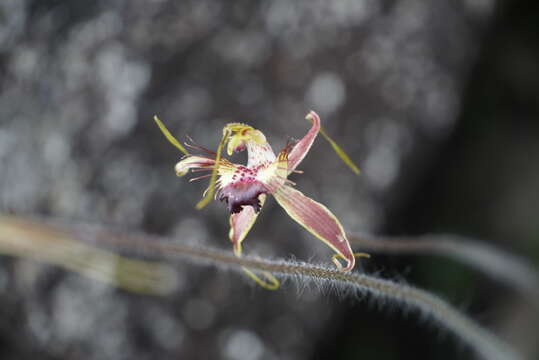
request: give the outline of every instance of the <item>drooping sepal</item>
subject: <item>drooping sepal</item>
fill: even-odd
[[[287,185],[283,185],[273,194],[276,200],[293,219],[314,235],[325,243],[347,262],[347,265],[343,267],[339,262],[335,262],[339,269],[343,271],[348,271],[352,270],[355,264],[355,258],[343,228],[338,219],[323,205],[306,196],[299,191]]]
[[[214,167],[211,174],[209,185],[204,194],[205,194],[202,200],[199,201],[196,205],[196,209],[200,210],[203,208],[213,199],[217,181],[217,177],[220,169],[220,164],[223,146],[224,146],[230,135],[230,131],[225,127],[223,130],[223,135],[216,152],[215,163]]]
[[[278,279],[273,275],[269,272],[265,271],[261,272],[261,273],[265,279],[260,278],[260,277],[247,267],[242,267],[242,269],[245,273],[247,275],[259,285],[267,290],[276,290],[280,288],[280,283]]]

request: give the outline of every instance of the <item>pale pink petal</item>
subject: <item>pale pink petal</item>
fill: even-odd
[[[307,197],[299,191],[287,185],[282,185],[273,195],[277,201],[293,219],[314,235],[325,243],[346,260],[347,264],[345,268],[339,267],[344,271],[349,271],[355,266],[355,259],[342,226],[336,217],[323,205]]]
[[[306,155],[310,149],[317,135],[320,130],[320,118],[314,111],[310,111],[306,118],[312,121],[312,127],[304,137],[298,142],[295,145],[290,152],[288,156],[288,172],[290,173],[296,168]]]
[[[200,156],[189,155],[183,159],[175,165],[175,171],[178,176],[182,176],[186,174],[190,169],[203,168],[211,168],[215,164],[215,160],[211,158]]]
[[[270,144],[266,142],[260,143],[253,141],[246,141],[246,147],[248,152],[248,156],[247,167],[251,168],[256,168],[262,165],[266,165],[272,163],[276,157]]]
[[[259,213],[251,206],[243,206],[243,209],[239,213],[235,213],[231,214],[230,219],[230,228],[229,237],[233,245],[234,252],[237,256],[241,256],[242,248],[241,244],[254,224],[257,218]],[[258,198],[260,202],[260,207],[262,207],[266,199],[266,194],[260,194]]]

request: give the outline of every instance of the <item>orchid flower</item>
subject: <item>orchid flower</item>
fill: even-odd
[[[182,151],[185,155],[175,166],[176,175],[182,176],[190,172],[207,171],[211,173],[191,179],[191,181],[211,177],[210,185],[206,191],[204,198],[197,204],[197,208],[203,208],[213,197],[225,203],[230,213],[230,229],[229,236],[235,255],[240,257],[242,253],[242,243],[255,222],[268,196],[272,195],[289,216],[335,251],[334,262],[340,271],[351,271],[355,264],[355,256],[366,256],[366,254],[354,254],[340,222],[327,207],[308,197],[294,187],[294,183],[287,178],[292,172],[303,173],[295,169],[306,156],[319,132],[326,138],[345,163],[349,165],[355,173],[359,173],[359,169],[355,165],[333,140],[321,128],[320,117],[312,110],[305,118],[312,122],[312,127],[301,140],[289,144],[276,155],[262,132],[248,125],[240,123],[231,123],[224,126],[222,139],[216,153],[200,146],[186,143],[186,146],[206,152],[208,155],[192,155],[172,136],[158,118],[154,118],[160,128],[170,142]],[[229,156],[236,152],[247,151],[248,159],[246,165],[235,164],[221,157],[221,152],[225,146]],[[247,269],[243,269],[258,282],[262,283]],[[266,276],[273,282],[278,281],[267,273]],[[341,265],[339,258],[346,260],[346,266]]]

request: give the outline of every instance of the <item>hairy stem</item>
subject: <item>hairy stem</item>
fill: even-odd
[[[477,269],[487,275],[512,287],[527,296],[526,298],[533,304],[539,307],[539,274],[535,268],[523,259],[476,240],[456,235],[444,234],[437,235],[425,235],[417,237],[405,237],[401,236],[387,237],[364,235],[350,235],[349,239],[353,245],[359,246],[363,250],[369,252],[400,255],[409,254],[432,254],[452,258]]]
[[[158,258],[174,258],[179,257],[190,260],[195,263],[205,263],[241,271],[243,267],[262,272],[266,271],[288,279],[298,284],[323,283],[342,289],[369,295],[377,302],[393,304],[402,308],[410,308],[430,317],[438,324],[452,333],[473,349],[481,358],[491,360],[514,360],[522,358],[511,347],[458,311],[442,299],[423,290],[410,286],[364,274],[337,271],[335,269],[317,265],[288,261],[276,261],[251,257],[237,258],[231,253],[216,249],[189,246],[154,236],[129,234],[104,230],[95,226],[81,225],[46,225],[36,221],[8,218],[0,218],[0,234],[11,227],[14,220],[18,227],[31,228],[33,235],[52,233],[63,237],[117,247],[129,251],[141,251],[146,255],[152,255]]]
[[[230,253],[215,249],[187,246],[157,238],[149,239],[145,236],[111,233],[107,231],[99,231],[93,235],[98,242],[106,242],[120,247],[131,246],[144,250],[144,253],[168,257],[180,256],[195,260],[203,260],[218,266],[225,266],[238,270],[244,267],[263,272],[268,272],[285,277],[299,284],[324,282],[335,287],[371,295],[375,301],[386,301],[414,309],[423,315],[427,315],[433,319],[442,327],[447,329],[469,346],[482,358],[490,360],[498,360],[521,359],[522,357],[509,346],[485,329],[480,326],[440,298],[423,290],[410,286],[364,274],[340,272],[334,269],[318,265],[280,260],[276,261],[249,257],[237,258]]]

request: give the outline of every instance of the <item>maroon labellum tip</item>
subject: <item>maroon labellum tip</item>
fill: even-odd
[[[218,199],[226,203],[229,211],[232,213],[238,213],[242,210],[242,206],[252,206],[255,212],[260,212],[261,205],[258,196],[263,193],[267,193],[267,191],[261,183],[254,181],[256,182],[240,182],[228,185],[219,191],[218,195]]]

